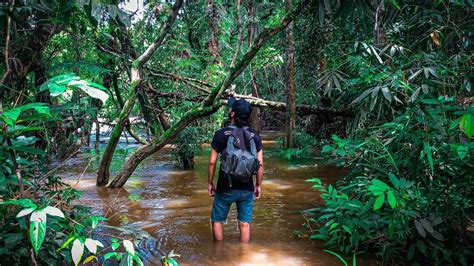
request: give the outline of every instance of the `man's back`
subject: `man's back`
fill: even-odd
[[[249,182],[245,182],[233,181],[232,188],[229,183],[228,178],[225,178],[225,174],[221,167],[219,169],[219,175],[217,183],[216,192],[221,193],[229,191],[233,189],[253,191],[254,187],[253,181],[251,178]],[[215,132],[213,139],[211,143],[212,148],[216,150],[220,155],[222,152],[227,147],[227,143],[229,138],[232,134],[233,128],[229,127],[225,127],[220,129]],[[248,131],[254,135],[252,137],[255,142],[257,152],[261,151],[262,147],[262,141],[260,135],[250,128],[247,128]],[[245,141],[248,151],[250,148],[250,142],[247,138]]]

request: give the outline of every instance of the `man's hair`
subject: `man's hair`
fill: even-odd
[[[244,117],[234,116],[234,124],[238,127],[249,127],[250,123],[250,117]]]

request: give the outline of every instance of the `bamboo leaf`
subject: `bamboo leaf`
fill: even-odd
[[[348,264],[344,258],[340,255],[332,251],[328,250],[324,250],[324,252],[328,253],[338,258],[344,265],[344,266],[348,266]]]
[[[415,102],[418,97],[421,90],[421,87],[419,88],[414,92],[410,98],[411,103],[412,102]]]
[[[426,141],[423,142],[424,146],[424,149],[425,153],[427,156],[428,161],[431,172],[434,173],[434,162],[433,160],[431,148],[428,142]]]
[[[382,92],[384,97],[390,102],[392,101],[393,97],[389,89],[387,88],[389,87],[382,87]]]
[[[421,69],[417,71],[412,74],[408,79],[410,81],[417,77],[423,70],[424,69]]]

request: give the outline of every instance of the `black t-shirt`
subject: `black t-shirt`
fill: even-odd
[[[233,189],[241,190],[245,190],[254,191],[254,186],[252,178],[249,182],[244,182],[232,181],[232,187],[229,186],[229,182],[223,171],[221,167],[219,169],[219,174],[216,188],[216,192],[221,193],[229,191]],[[220,155],[227,146],[227,142],[232,132],[233,128],[225,127],[227,128],[222,128],[216,131],[212,140],[211,145]],[[253,138],[255,142],[257,153],[262,149],[262,141],[260,135],[258,134],[249,127],[248,131],[255,134]]]

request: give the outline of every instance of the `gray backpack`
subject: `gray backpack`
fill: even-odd
[[[221,155],[221,166],[229,181],[229,185],[232,186],[232,181],[247,182],[251,181],[253,176],[257,171],[259,167],[259,162],[257,158],[256,144],[253,138],[254,134],[248,131],[248,127],[240,128],[232,125],[228,127],[233,129],[231,134],[228,139],[226,148]],[[244,136],[246,136],[250,143],[250,151],[247,149]]]

